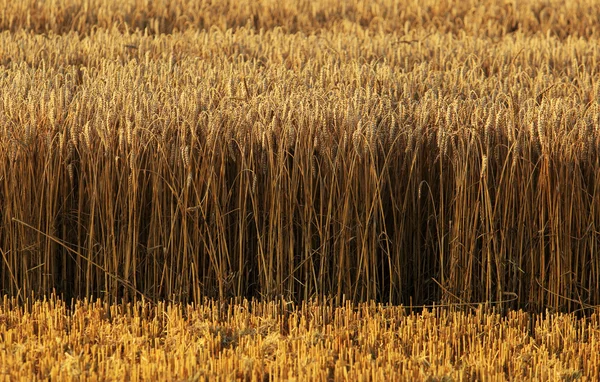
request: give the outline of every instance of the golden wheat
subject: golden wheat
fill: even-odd
[[[43,296],[56,287],[66,298],[97,296],[112,301],[140,298],[199,302],[203,296],[286,297],[297,300],[324,295],[343,300],[425,304],[440,301],[456,303],[487,301],[511,308],[591,311],[599,303],[600,261],[596,255],[600,216],[598,142],[598,7],[586,0],[540,3],[535,1],[433,2],[318,2],[209,2],[180,0],[169,2],[55,0],[46,2],[0,2],[0,110],[0,208],[1,292],[15,296]]]

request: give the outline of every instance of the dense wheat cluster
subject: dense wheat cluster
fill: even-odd
[[[56,291],[66,298],[92,296],[115,300],[145,297],[150,300],[202,301],[203,296],[307,299],[316,296],[410,304],[496,302],[533,311],[562,310],[589,312],[600,300],[597,287],[600,283],[600,164],[599,159],[600,85],[598,81],[600,8],[592,1],[387,1],[164,1],[105,0],[1,1],[0,23],[0,291],[19,298]]]
[[[417,314],[406,314],[404,309],[373,304],[347,305],[335,308],[327,303],[304,303],[300,306],[285,302],[222,304],[207,302],[199,306],[167,305],[160,303],[152,307],[147,304],[109,305],[102,302],[80,302],[70,306],[56,299],[28,304],[6,299],[0,308],[0,329],[3,334],[1,356],[2,374],[11,380],[128,380],[258,381],[294,379],[312,381],[336,380],[359,381],[363,380],[492,381],[516,380],[597,381],[600,376],[600,354],[597,350],[600,337],[600,320],[597,311],[586,319],[576,319],[573,315],[559,314],[533,318],[522,312],[513,312],[504,317],[477,309],[470,314],[437,309]]]

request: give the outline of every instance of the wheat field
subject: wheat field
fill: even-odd
[[[228,369],[237,371],[223,380],[318,379],[378,380],[396,375],[416,380],[598,380],[597,344],[600,273],[600,3],[591,0],[375,1],[82,0],[0,1],[0,198],[0,292],[5,298],[0,319],[2,373],[10,378],[110,380],[126,373],[130,379],[210,379]],[[439,307],[417,314],[423,305]],[[173,350],[177,360],[164,361]]]
[[[44,2],[3,2],[0,23],[0,128],[0,246],[2,253],[1,291],[19,298],[44,295],[54,289],[64,297],[95,297],[199,302],[203,296],[263,298],[282,296],[298,301],[317,296],[409,304],[490,302],[531,311],[588,309],[599,304],[600,261],[597,255],[600,217],[598,145],[600,86],[598,82],[598,7],[587,1],[547,2],[406,2],[279,2],[173,1],[168,2],[59,0]]]

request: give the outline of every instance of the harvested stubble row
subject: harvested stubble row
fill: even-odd
[[[109,305],[102,302],[80,302],[67,306],[59,300],[23,304],[14,300],[5,300],[0,309],[0,372],[12,381],[49,379],[65,381],[74,380],[230,380],[241,379],[251,381],[278,380],[375,380],[482,381],[526,380],[597,381],[600,376],[600,354],[597,350],[600,339],[600,322],[597,311],[584,320],[565,314],[533,316],[518,310],[504,317],[478,309],[468,313],[436,309],[408,315],[403,308],[369,304],[351,305],[335,308],[327,304],[304,303],[300,306],[285,302],[224,304],[207,302],[198,306],[161,304],[152,307],[148,304]]]
[[[395,2],[321,2],[313,10],[308,2],[289,8],[265,1],[260,8],[245,7],[221,13],[218,1],[202,12],[202,22],[184,11],[204,2],[151,2],[112,1],[64,2],[11,2],[0,23],[0,117],[0,291],[20,297],[57,290],[67,296],[105,296],[115,301],[134,295],[197,302],[204,296],[285,296],[296,299],[325,295],[357,301],[372,299],[397,303],[459,302],[512,300],[509,306],[541,311],[547,306],[559,310],[587,309],[600,303],[600,258],[596,255],[600,241],[600,98],[597,11],[585,1],[556,2],[538,10],[534,2],[520,1],[518,7],[491,0],[471,12],[460,3],[431,6],[412,1],[400,10]],[[242,27],[235,15],[248,11],[253,22]],[[44,19],[46,5],[53,5],[54,19]]]

